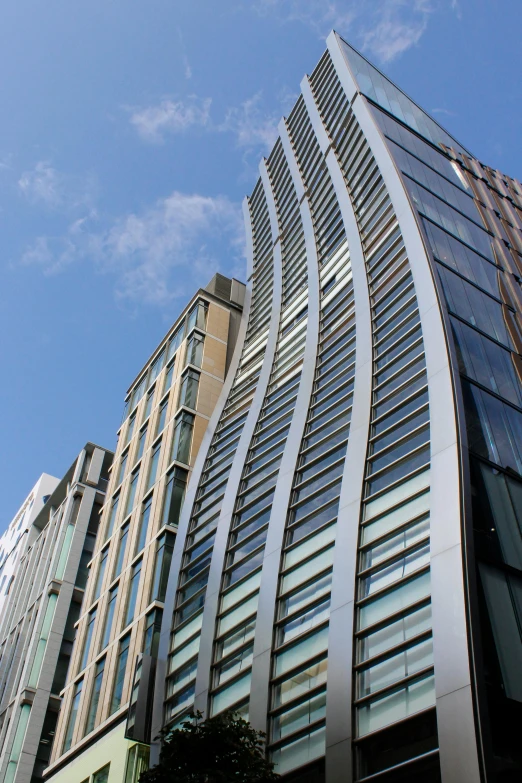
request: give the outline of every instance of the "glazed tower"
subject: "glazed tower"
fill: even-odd
[[[522,391],[520,381],[520,279],[522,275],[522,185],[482,164],[334,32],[318,65],[303,81],[297,103],[279,127],[279,137],[245,206],[250,281],[237,347],[217,406],[203,438],[179,522],[164,607],[158,658],[152,737],[165,725],[178,726],[192,708],[213,716],[233,707],[267,734],[267,749],[279,772],[291,779],[387,783],[418,780],[451,783],[521,780],[522,764],[518,731],[522,710]]]

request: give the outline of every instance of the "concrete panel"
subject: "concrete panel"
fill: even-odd
[[[93,452],[86,480],[90,483],[97,485],[99,481],[104,458],[105,456],[105,451],[96,447]]]

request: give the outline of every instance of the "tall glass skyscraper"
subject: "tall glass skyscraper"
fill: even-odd
[[[165,725],[176,727],[193,708],[213,716],[233,707],[267,734],[268,751],[279,772],[298,780],[471,783],[522,780],[522,744],[518,738],[522,715],[522,402],[521,373],[522,184],[483,165],[334,32],[280,132],[245,208],[250,286],[235,354],[217,407],[203,438],[179,522],[164,607],[158,655],[152,737]]]

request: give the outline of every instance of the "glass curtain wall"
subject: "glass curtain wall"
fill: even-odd
[[[377,107],[372,109],[417,210],[430,250],[448,315],[461,384],[469,448],[473,524],[477,562],[477,585],[484,659],[484,685],[488,703],[490,739],[496,767],[522,776],[522,757],[515,728],[522,718],[522,693],[518,674],[522,660],[521,612],[522,560],[522,398],[520,353],[522,344],[519,318],[520,296],[514,283],[522,268],[522,195],[516,182],[479,164],[457,148],[436,147]]]
[[[320,326],[314,385],[303,438],[300,448],[286,524],[277,607],[271,690],[269,730],[270,752],[279,773],[284,773],[324,755],[324,721],[325,717],[329,602],[332,561],[339,498],[350,423],[355,365],[355,316],[350,258],[341,215],[331,180],[301,96],[288,119],[288,130],[304,184],[308,189],[318,260],[320,299]]]
[[[204,602],[213,547],[220,511],[234,456],[254,395],[261,370],[267,341],[271,314],[273,283],[273,248],[268,210],[262,185],[259,181],[249,201],[253,235],[253,283],[251,307],[245,341],[235,378],[210,446],[201,477],[191,517],[177,593],[171,639],[166,693],[165,722],[170,723],[180,719],[193,704],[198,652]]]
[[[426,715],[435,705],[431,632],[429,560],[429,410],[421,325],[412,276],[398,221],[382,178],[368,144],[352,112],[327,52],[311,77],[311,87],[345,179],[357,221],[365,259],[371,306],[374,366],[371,420],[359,544],[354,659],[355,778],[359,780],[421,755],[414,739],[417,733],[425,733]],[[402,736],[390,732],[389,727],[406,720]],[[436,748],[436,734],[425,739],[430,751]],[[437,756],[428,767],[432,766],[437,777]],[[381,731],[380,745],[374,740]],[[382,776],[383,783],[394,775]]]
[[[265,545],[279,470],[294,412],[300,383],[307,328],[307,271],[305,241],[298,200],[280,139],[266,162],[276,208],[282,255],[282,305],[276,349],[266,394],[246,459],[231,525],[222,584],[214,657],[210,714],[214,715],[225,709],[237,709],[247,717],[257,602]]]

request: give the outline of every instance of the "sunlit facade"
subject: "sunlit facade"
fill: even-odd
[[[518,733],[522,712],[522,417],[520,301],[522,270],[522,185],[484,166],[334,32],[312,76],[304,78],[296,105],[279,126],[279,137],[245,206],[250,281],[237,348],[212,422],[205,432],[181,513],[164,606],[158,653],[152,737],[164,726],[177,726],[192,708],[213,715],[234,708],[267,734],[267,751],[282,775],[306,781],[439,781],[455,783],[522,780],[522,760]]]
[[[88,577],[77,622],[75,640],[66,682],[62,686],[62,705],[56,727],[46,778],[56,783],[137,783],[140,770],[148,764],[149,748],[143,743],[142,710],[134,699],[134,676],[138,664],[155,660],[169,571],[180,510],[198,450],[220,394],[231,358],[241,318],[244,284],[216,274],[207,286],[196,292],[129,386],[96,540],[88,565]]]
[[[104,502],[112,453],[88,442],[60,481],[44,474],[0,542],[5,555],[7,541],[11,546],[16,539],[16,563],[10,574],[6,574],[0,618],[0,780],[4,783],[42,783],[44,770],[49,761],[75,636],[75,624],[79,618],[89,572],[88,565],[94,551],[100,511]],[[6,571],[13,550],[1,566]]]

